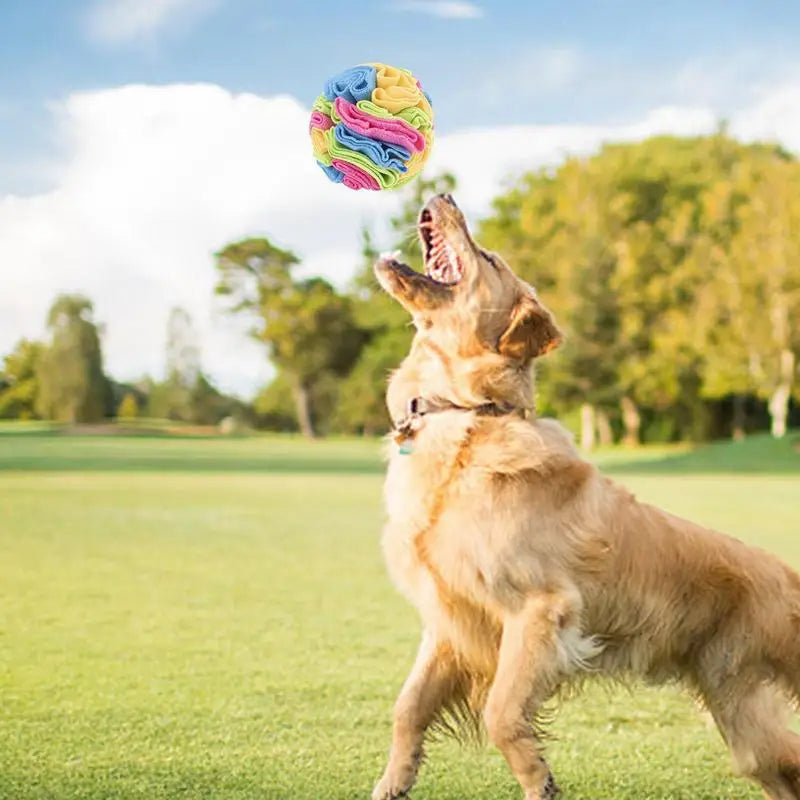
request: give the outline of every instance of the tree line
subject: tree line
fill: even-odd
[[[721,129],[711,137],[656,137],[634,144],[608,144],[592,157],[566,159],[559,167],[527,173],[494,200],[490,214],[476,225],[481,244],[500,253],[521,276],[535,285],[567,334],[562,349],[539,365],[539,412],[558,415],[578,430],[583,444],[715,438],[768,428],[778,437],[800,419],[800,162],[773,144],[742,144]],[[261,237],[226,244],[215,256],[218,277],[216,292],[230,313],[247,315],[277,375],[250,403],[233,407],[204,377],[190,348],[179,357],[188,320],[173,316],[166,380],[126,392],[155,416],[191,417],[193,404],[205,408],[205,419],[234,410],[258,427],[300,431],[308,436],[331,433],[379,434],[389,427],[383,401],[386,378],[407,352],[412,334],[407,314],[378,288],[371,273],[376,252],[370,230],[362,230],[362,263],[344,291],[323,279],[297,277],[298,256]],[[79,395],[71,387],[83,383],[101,386],[99,345],[89,306],[80,298],[61,298],[49,314],[50,343],[23,342],[7,359],[0,383],[0,416],[40,415],[79,420],[124,399],[124,389]],[[455,179],[447,174],[415,182],[406,192],[402,209],[389,223],[394,240],[412,266],[423,266],[414,227],[418,208],[430,193],[455,190]],[[70,365],[72,372],[53,385],[50,377]],[[72,353],[88,353],[78,369]]]
[[[561,351],[540,364],[538,408],[572,422],[586,448],[598,443],[710,439],[766,428],[781,437],[792,422],[798,423],[800,344],[800,164],[778,145],[738,143],[722,129],[710,137],[656,137],[634,144],[608,144],[592,157],[568,159],[557,168],[528,173],[493,201],[491,213],[476,226],[480,243],[500,253],[521,276],[536,286],[567,334]],[[411,336],[407,315],[375,286],[370,266],[376,256],[369,231],[363,232],[364,263],[347,291],[338,293],[324,281],[327,317],[301,301],[305,293],[321,299],[319,282],[293,282],[290,271],[297,257],[262,240],[235,243],[217,254],[222,277],[217,291],[231,297],[231,310],[255,311],[260,323],[255,335],[265,343],[279,370],[278,379],[258,397],[259,406],[291,426],[296,419],[304,431],[378,432],[388,426],[382,400],[387,375],[407,351]],[[456,181],[446,175],[415,184],[401,213],[390,222],[396,241],[413,267],[422,267],[413,225],[423,198],[434,191],[453,191]],[[278,273],[284,290],[274,291]]]
[[[785,434],[798,393],[798,356],[800,352],[800,163],[778,146],[763,144],[744,145],[730,138],[723,129],[713,136],[694,138],[657,137],[634,145],[609,145],[593,158],[569,160],[553,173],[541,172],[526,176],[514,189],[496,200],[493,213],[481,228],[486,243],[507,255],[517,270],[538,286],[568,330],[567,343],[559,358],[545,361],[542,402],[559,413],[581,411],[583,435],[591,442],[597,430],[637,442],[646,428],[647,439],[700,439],[729,434],[739,436],[768,422],[774,436]]]
[[[47,339],[43,341],[22,339],[5,358],[0,373],[0,419],[42,419],[74,424],[97,423],[109,418],[130,422],[138,418],[146,417],[200,425],[215,425],[228,418],[245,420],[249,412],[248,405],[219,391],[201,370],[199,351],[191,319],[185,310],[176,307],[169,315],[166,336],[166,375],[162,381],[146,376],[132,383],[119,382],[108,376],[104,370],[101,341],[102,330],[95,320],[92,301],[78,294],[57,296],[47,315]]]

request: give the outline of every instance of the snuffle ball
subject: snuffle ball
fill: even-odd
[[[309,127],[315,159],[330,180],[353,189],[383,190],[397,188],[407,183],[420,171],[430,154],[433,143],[433,111],[430,100],[419,81],[407,70],[379,63],[370,63],[349,68],[326,82],[323,93],[314,101]]]

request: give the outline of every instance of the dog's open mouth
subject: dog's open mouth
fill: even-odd
[[[425,271],[426,276],[437,283],[447,285],[457,284],[463,276],[463,266],[458,255],[445,236],[434,222],[430,211],[424,208],[419,221],[419,230],[422,242]]]

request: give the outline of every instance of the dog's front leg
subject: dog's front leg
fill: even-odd
[[[445,643],[438,641],[433,633],[425,630],[415,662],[395,704],[392,742],[389,759],[385,772],[372,793],[373,800],[392,800],[406,795],[414,784],[423,752],[424,733],[452,693],[456,677],[456,667],[451,648]]]
[[[563,594],[541,593],[528,598],[522,608],[504,620],[497,670],[486,703],[484,718],[489,736],[505,757],[525,793],[525,800],[548,800],[556,796],[558,789],[547,765],[542,756],[532,723],[538,707],[554,692],[562,680],[583,656],[590,656],[591,643],[581,637],[576,625],[576,603]]]

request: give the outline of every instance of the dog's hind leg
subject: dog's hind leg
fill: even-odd
[[[448,644],[438,641],[434,635],[426,631],[423,636],[415,662],[395,704],[392,741],[389,759],[385,772],[372,793],[373,800],[391,800],[406,796],[415,782],[419,765],[423,756],[423,743],[426,730],[448,704],[459,687],[459,669],[451,648]]]
[[[712,692],[706,692],[706,701],[717,725],[732,753],[735,765],[740,773],[759,783],[769,800],[800,800],[800,737],[788,729],[789,705],[776,689],[769,683],[730,679],[720,688]]]
[[[504,756],[525,793],[525,800],[549,800],[557,795],[558,789],[547,765],[542,756],[533,723],[537,708],[555,691],[562,680],[596,652],[590,641],[581,637],[576,626],[576,604],[562,594],[539,594],[529,597],[520,611],[504,620],[497,670],[487,698],[484,717],[489,736]]]

